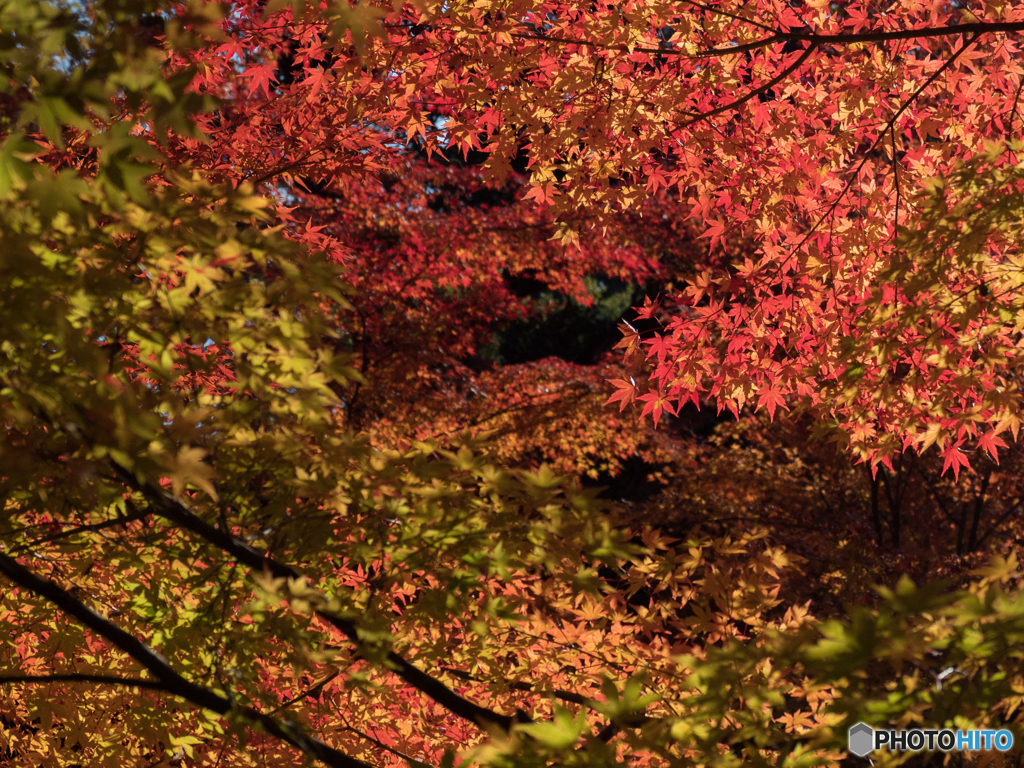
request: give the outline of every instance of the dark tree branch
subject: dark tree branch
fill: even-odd
[[[720,49],[710,49],[692,54],[687,54],[667,48],[651,48],[639,46],[630,46],[623,44],[608,44],[574,38],[560,37],[537,34],[515,33],[511,36],[518,39],[562,44],[625,52],[636,52],[654,55],[673,56],[685,58],[709,58],[720,56],[738,54],[762,48],[776,42],[784,42],[789,39],[776,34],[753,42]]]
[[[759,95],[765,93],[798,69],[810,56],[817,49],[817,43],[812,43],[795,61],[767,83],[749,92],[745,96],[706,112],[698,114],[687,113],[693,118],[679,126],[680,129],[688,127],[714,116],[734,109],[744,104]]]
[[[978,542],[979,549],[985,543],[992,534],[996,532],[1003,523],[1011,516],[1020,509],[1022,501],[1024,501],[1024,497],[1017,499],[991,526],[981,537]]]
[[[893,239],[895,240],[898,234],[900,205],[901,201],[901,191],[899,177],[899,166],[896,154],[897,150],[896,143],[895,126],[890,124],[891,150],[892,164],[894,184],[896,198],[895,202],[894,211]],[[895,300],[898,306],[898,294]]]
[[[537,683],[529,683],[522,680],[504,683],[512,690],[518,690],[527,693],[550,693],[557,699],[585,707],[589,707],[594,704],[594,699],[579,693],[566,690],[549,690],[539,689]],[[487,684],[487,680],[482,679],[461,670],[454,670],[449,667],[441,667],[440,671],[469,682]]]
[[[284,702],[274,709],[269,714],[273,715],[277,714],[297,702],[307,697],[314,700],[317,700],[324,687],[330,682],[340,676],[341,671],[336,671],[320,679],[307,689],[296,696]]]
[[[968,551],[974,552],[978,543],[978,532],[981,516],[984,510],[985,502],[985,498],[993,470],[990,464],[987,470],[981,481],[980,488],[974,495],[974,508],[969,540]]]
[[[234,536],[209,524],[182,504],[151,484],[139,480],[133,473],[115,464],[115,472],[120,480],[144,496],[157,514],[204,539],[209,543],[236,558],[239,562],[256,571],[269,573],[273,577],[289,580],[303,578],[303,573],[292,566],[277,561]],[[514,716],[504,715],[478,705],[454,692],[442,682],[424,672],[393,650],[386,654],[387,667],[404,681],[429,697],[452,713],[481,727],[495,725],[508,732],[516,722],[529,722],[528,716],[521,712]],[[356,622],[319,609],[315,614],[339,630],[358,647],[363,645]]]
[[[827,35],[806,31],[790,31],[776,30],[773,34],[752,42],[719,48],[710,49],[690,54],[666,48],[653,48],[615,44],[611,45],[589,40],[520,33],[512,35],[516,38],[610,50],[627,51],[663,56],[674,56],[686,58],[710,58],[739,54],[764,48],[777,43],[794,42],[808,42],[813,47],[832,45],[844,46],[857,43],[923,39],[961,35],[977,36],[988,33],[1014,33],[1024,31],[1024,22],[978,22],[974,23],[890,31],[877,30],[858,33]],[[751,23],[756,23],[746,19],[742,20]]]
[[[562,690],[553,690],[547,691],[539,690],[537,685],[522,681],[506,682],[508,689],[530,693],[541,693],[550,692],[556,699],[584,706],[591,706],[593,700],[580,694]],[[442,671],[467,682],[486,683],[490,682],[463,671],[446,667],[439,667]]]
[[[176,672],[161,655],[137,638],[93,610],[53,582],[37,575],[6,554],[0,553],[0,573],[22,588],[50,602],[132,658],[155,677],[160,690],[187,701],[196,706],[225,716],[235,715],[333,768],[374,768],[369,764],[349,756],[306,734],[293,724],[280,722],[250,707],[238,707],[225,697],[186,679]]]
[[[879,467],[879,472],[885,493],[890,515],[890,531],[892,546],[896,549],[900,549],[901,531],[901,507],[902,499],[905,489],[903,482],[903,454],[900,454],[898,467],[895,473],[895,489],[893,485],[893,481],[883,467]]]
[[[973,23],[890,31],[877,30],[865,32],[833,35],[821,35],[811,32],[778,32],[779,36],[787,40],[802,40],[823,45],[845,45],[863,42],[882,42],[931,38],[961,35],[977,36],[988,33],[1011,33],[1024,31],[1024,22],[977,22]]]
[[[514,690],[530,693],[542,693],[549,692],[557,699],[593,709],[595,703],[593,699],[574,692],[555,689],[548,691],[537,690],[537,685],[524,681],[507,682],[507,687]],[[621,731],[623,727],[639,728],[659,719],[643,714],[632,714],[624,718],[611,721],[596,734],[596,738],[601,741],[607,742]],[[441,670],[462,680],[469,682],[485,683],[489,682],[463,671],[441,666]]]
[[[723,9],[690,0],[681,0],[684,4],[692,6],[710,13],[731,18],[738,21],[755,26],[769,32],[776,31],[770,26],[761,22],[732,13]]]
[[[877,543],[879,547],[884,546],[884,540],[879,507],[879,497],[878,493],[880,480],[878,476],[877,472],[872,472],[870,466],[868,470],[870,485],[870,506],[873,526]]]
[[[930,85],[949,69],[962,54],[977,41],[977,34],[967,41],[951,55],[949,59],[934,73],[909,97],[901,105],[879,133],[877,137],[847,181],[840,193],[830,205],[828,209],[810,229],[793,251],[799,251],[818,229],[824,221],[834,213],[839,204],[845,196],[873,153],[878,147],[886,135],[895,125],[900,116],[905,112]]]
[[[1012,131],[1012,126],[1017,116],[1017,112],[1019,101],[1022,91],[1024,88],[1024,76],[1022,76],[1016,90],[1012,107],[1010,119],[1007,128]]]
[[[352,726],[348,721],[343,714],[339,712],[341,718],[344,725],[340,730],[352,733],[365,740],[370,742],[382,750],[392,754],[408,762],[412,766],[421,765],[421,762],[398,750],[385,744],[378,739],[363,731]]]
[[[131,522],[143,519],[150,514],[146,511],[135,510],[129,514],[120,516],[100,523],[80,526],[58,532],[12,549],[10,553],[17,553],[34,548],[38,546],[85,532],[97,532],[113,527],[125,525]]]
[[[957,534],[956,555],[961,556],[965,555],[964,542],[964,536],[966,528],[968,513],[968,506],[965,499],[961,504],[961,512],[959,520],[957,523]]]

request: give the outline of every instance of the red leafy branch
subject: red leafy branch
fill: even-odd
[[[369,764],[348,755],[304,733],[291,724],[287,725],[250,707],[239,707],[227,698],[209,689],[191,682],[177,673],[163,657],[143,642],[93,610],[53,582],[39,576],[23,566],[10,556],[0,553],[0,572],[20,587],[50,602],[125,653],[156,677],[155,683],[144,687],[157,688],[199,707],[224,715],[235,715],[333,768],[373,768]]]
[[[240,562],[258,572],[268,572],[272,577],[290,580],[302,578],[303,574],[293,566],[278,562],[239,539],[207,523],[182,504],[148,483],[139,481],[132,473],[122,467],[115,465],[116,474],[128,486],[143,494],[156,513],[184,529],[196,534],[212,545],[233,556]],[[394,651],[389,651],[386,657],[389,668],[404,681],[429,697],[452,713],[479,726],[495,725],[508,732],[515,722],[528,722],[529,718],[522,712],[514,716],[504,715],[482,707],[454,692],[442,682],[424,672]],[[318,609],[317,615],[339,630],[357,646],[363,644],[357,624],[351,620]]]

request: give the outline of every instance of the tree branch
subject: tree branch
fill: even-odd
[[[595,700],[574,692],[555,689],[546,691],[538,689],[538,685],[523,681],[514,681],[505,683],[509,689],[530,693],[551,693],[556,699],[594,709]],[[631,714],[624,718],[611,721],[595,735],[599,741],[607,742],[625,727],[634,728],[640,728],[659,719],[643,714]],[[487,683],[487,681],[463,671],[441,666],[441,670],[462,680],[469,682]]]
[[[719,56],[740,54],[745,52],[762,48],[777,42],[786,42],[789,38],[776,34],[749,43],[717,49],[710,49],[690,54],[668,48],[652,48],[641,46],[632,46],[625,44],[607,44],[583,39],[524,33],[513,33],[512,37],[519,39],[562,44],[617,51],[689,58],[710,58]]]
[[[812,43],[792,64],[767,83],[751,91],[744,96],[727,104],[718,107],[707,112],[697,114],[687,113],[693,118],[679,126],[680,129],[688,127],[714,116],[738,107],[757,96],[768,91],[798,69],[810,56],[816,50],[817,44]]]
[[[352,726],[345,717],[339,710],[338,714],[344,725],[340,730],[352,733],[365,740],[369,741],[380,749],[390,753],[408,762],[412,766],[422,766],[421,762],[404,753],[393,748],[385,744],[378,739],[363,731]]]
[[[224,715],[234,715],[262,728],[267,733],[293,746],[333,768],[374,768],[369,764],[347,755],[304,733],[291,723],[283,723],[250,707],[237,707],[229,699],[186,679],[176,672],[161,655],[137,638],[93,610],[53,582],[37,575],[6,554],[0,552],[0,573],[22,588],[50,602],[125,653],[156,677],[155,687],[199,707]]]
[[[876,30],[867,32],[831,35],[821,35],[811,32],[778,32],[778,36],[786,40],[803,40],[820,45],[844,45],[865,42],[881,42],[961,35],[969,35],[978,36],[986,33],[1001,32],[1010,33],[1024,31],[1024,22],[977,22],[973,23],[890,31]]]
[[[537,684],[533,684],[523,681],[514,681],[504,683],[510,689],[530,693],[551,693],[556,699],[572,703],[589,707],[593,700],[578,693],[554,689],[546,691],[538,688]],[[442,671],[467,682],[474,682],[488,685],[488,681],[461,670],[445,667],[439,667]]]
[[[978,34],[969,39],[909,97],[901,105],[879,133],[877,137],[845,184],[842,190],[826,211],[811,228],[793,250],[797,253],[828,217],[832,215],[866,164],[871,155],[884,139],[886,135],[895,125],[899,118],[929,86],[951,67],[962,54],[977,41]]]
[[[606,44],[589,40],[520,33],[511,35],[516,38],[602,49],[644,53],[654,55],[690,58],[711,58],[739,54],[785,42],[808,42],[814,47],[829,45],[848,45],[856,43],[922,39],[960,35],[981,35],[987,33],[1012,33],[1024,31],[1024,22],[978,22],[974,23],[890,31],[877,30],[855,33],[824,35],[813,32],[789,31],[777,30],[771,35],[752,42],[690,53],[666,48],[654,48],[621,44]]]
[[[693,0],[681,0],[684,4],[692,6],[710,13],[727,17],[748,24],[752,25],[770,32],[774,30],[768,25],[762,23],[716,7],[700,3]]]
[[[991,535],[996,532],[1001,525],[1012,515],[1019,509],[1024,497],[1017,499],[990,527],[982,536],[977,543],[979,549]]]
[[[340,676],[340,670],[337,670],[318,680],[306,690],[292,698],[284,702],[270,712],[269,714],[274,715],[289,707],[304,698],[310,698],[316,701],[326,684]]]
[[[269,573],[272,577],[290,580],[302,578],[304,574],[292,566],[277,561],[234,536],[209,524],[182,504],[151,484],[140,481],[133,473],[114,463],[115,472],[121,481],[143,495],[160,516],[199,536],[253,570]],[[521,712],[514,716],[504,715],[478,705],[454,692],[443,683],[419,669],[393,650],[386,654],[387,667],[404,681],[429,697],[452,713],[481,727],[495,725],[508,732],[516,722],[530,722],[529,717]],[[358,647],[363,645],[356,622],[322,610],[317,610],[315,614],[339,630]]]
[[[67,529],[25,544],[9,550],[13,553],[17,553],[81,533],[88,532],[96,532],[143,519],[150,514],[145,511],[135,510],[129,514],[120,516],[100,523],[79,526],[71,529]]]

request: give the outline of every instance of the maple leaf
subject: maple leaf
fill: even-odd
[[[212,482],[216,472],[211,466],[203,462],[208,452],[200,448],[182,447],[175,455],[165,460],[171,473],[173,496],[180,497],[187,483],[193,483],[213,498],[217,499],[217,494]]]
[[[952,467],[954,478],[958,479],[960,468],[969,468],[970,465],[967,457],[960,449],[961,441],[947,447],[941,454],[943,461],[942,474]]]
[[[554,203],[556,195],[556,187],[552,184],[542,184],[531,187],[524,196],[524,200],[533,200],[540,204],[550,204]]]
[[[308,101],[314,99],[329,80],[329,73],[325,68],[319,67],[315,67],[307,71],[307,76],[301,85],[310,88],[306,97]],[[269,94],[269,84],[265,89]]]
[[[620,402],[620,413],[636,398],[636,386],[632,381],[628,381],[621,379],[609,379],[608,382],[616,387],[616,391],[604,402],[606,406],[618,401]]]
[[[672,404],[662,393],[650,392],[638,397],[640,401],[645,403],[641,413],[641,417],[651,414],[654,426],[657,427],[663,412],[667,412],[672,415],[676,415],[675,407]]]
[[[771,420],[773,420],[777,407],[787,408],[785,400],[780,391],[772,385],[761,388],[758,394],[757,405],[767,409]]]
[[[645,295],[642,307],[636,309],[637,319],[652,319],[661,307],[660,297],[653,299]]]
[[[724,221],[717,220],[711,220],[710,225],[700,236],[702,238],[710,238],[710,247],[713,248],[720,242],[726,230],[726,225]]]
[[[250,79],[248,95],[251,96],[258,91],[262,91],[263,97],[269,97],[272,84],[277,82],[275,71],[276,67],[273,63],[257,64],[249,68],[243,73],[243,77]]]
[[[993,430],[985,433],[979,436],[977,442],[977,448],[986,450],[997,464],[999,463],[998,454],[998,448],[1007,448],[1005,442],[999,437],[997,432]]]

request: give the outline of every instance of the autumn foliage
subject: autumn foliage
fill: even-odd
[[[1022,3],[900,2],[367,2],[287,0],[0,0],[0,762],[17,766],[338,765],[342,767],[844,765],[850,724],[1009,728],[1019,739],[1024,687],[1019,369],[1024,312],[1019,245],[1024,235]],[[945,756],[875,753],[875,762],[942,761]]]

